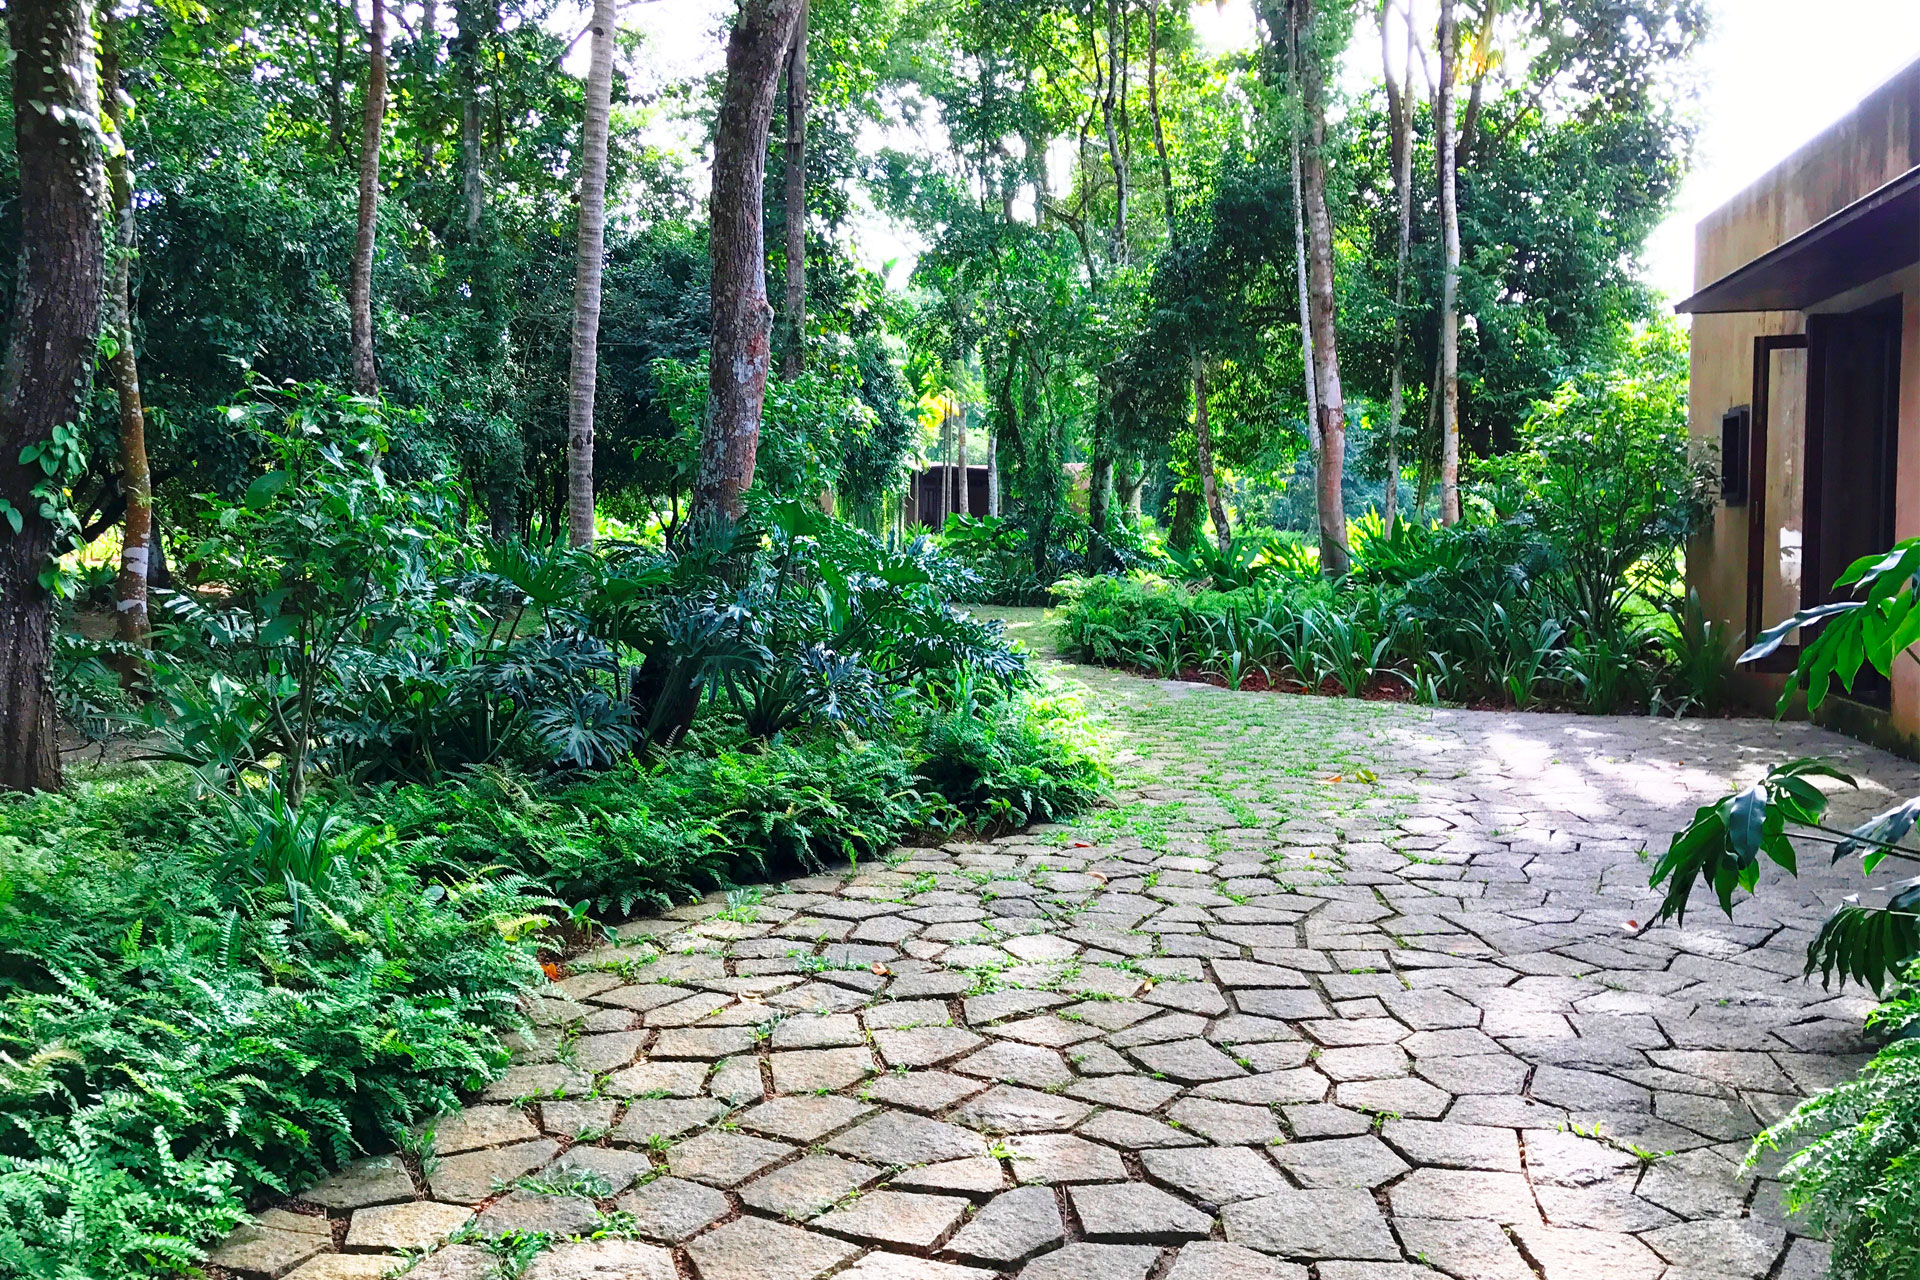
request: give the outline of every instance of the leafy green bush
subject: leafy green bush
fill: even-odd
[[[1011,828],[1060,818],[1090,807],[1103,791],[1109,777],[1076,699],[1057,689],[1001,697],[963,685],[924,716],[918,736],[918,775],[925,787],[956,808],[970,827],[982,830]]]
[[[163,1268],[140,1257],[186,1259],[192,1247],[231,1224],[235,1202],[319,1172],[447,1107],[505,1063],[499,1032],[519,1025],[517,991],[538,977],[531,936],[549,900],[526,880],[493,873],[422,882],[405,850],[374,840],[302,910],[282,879],[227,874],[234,858],[218,808],[195,795],[180,771],[93,783],[70,796],[36,796],[0,804],[0,1109],[0,1246],[24,1274],[130,1274]]]
[[[966,573],[959,598],[982,604],[1028,606],[1046,603],[1052,583],[1035,565],[1028,535],[1019,525],[1000,517],[976,517],[958,514],[949,516],[937,540],[941,553]]]
[[[1783,1169],[1790,1205],[1832,1240],[1832,1274],[1842,1280],[1920,1276],[1920,1055],[1920,880],[1906,878],[1849,895],[1837,902],[1807,947],[1805,972],[1891,991],[1868,1025],[1894,1038],[1856,1078],[1808,1100],[1757,1140],[1752,1154],[1805,1143]],[[1705,887],[1731,917],[1736,890],[1757,891],[1763,857],[1794,876],[1807,846],[1829,855],[1833,864],[1857,859],[1863,879],[1890,861],[1910,866],[1920,861],[1911,841],[1920,815],[1920,797],[1908,797],[1847,830],[1830,825],[1828,796],[1816,779],[1852,786],[1855,779],[1819,759],[1800,759],[1776,765],[1757,781],[1700,808],[1655,865],[1650,883],[1666,890],[1658,919],[1683,919],[1695,887]],[[1808,637],[1780,697],[1782,712],[1802,693],[1810,710],[1818,710],[1836,679],[1848,691],[1869,664],[1884,676],[1920,639],[1920,538],[1857,560],[1840,576],[1832,602],[1798,612],[1762,633],[1740,662],[1765,658],[1795,632]]]
[[[553,915],[660,907],[743,878],[873,856],[914,835],[1056,817],[1095,800],[1105,777],[1067,702],[1030,693],[1024,661],[992,623],[952,608],[931,544],[894,545],[823,515],[808,502],[755,499],[749,523],[704,528],[666,548],[547,549],[481,543],[453,527],[436,484],[385,473],[380,405],[316,386],[264,391],[255,418],[262,470],[239,502],[212,498],[186,559],[199,575],[193,591],[172,594],[147,717],[177,767],[86,783],[73,794],[0,803],[0,1273],[72,1277],[179,1272],[252,1201],[391,1141],[414,1120],[450,1108],[507,1062],[499,1033],[519,1026],[519,994],[539,978],[534,937]]]
[[[1787,1208],[1805,1215],[1808,1226],[1828,1239],[1832,1248],[1830,1274],[1837,1280],[1913,1280],[1920,1275],[1920,1130],[1920,998],[1920,990],[1909,983],[1869,1018],[1869,1029],[1892,1038],[1855,1078],[1807,1100],[1756,1140],[1752,1153],[1800,1147],[1781,1172],[1788,1185]]]

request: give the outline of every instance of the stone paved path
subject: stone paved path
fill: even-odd
[[[230,1243],[218,1260],[241,1272],[329,1280],[378,1275],[403,1250],[517,1229],[624,1236],[562,1245],[535,1258],[525,1280],[816,1280],[1271,1280],[1690,1280],[1823,1275],[1823,1250],[1784,1217],[1777,1183],[1739,1168],[1757,1127],[1857,1066],[1866,998],[1799,980],[1805,943],[1844,878],[1774,885],[1729,921],[1703,903],[1684,928],[1642,929],[1654,907],[1644,860],[1704,798],[1786,756],[1824,752],[1871,780],[1846,814],[1920,787],[1912,765],[1808,726],[1473,713],[1246,694],[1077,670],[1119,753],[1118,803],[1073,825],[929,850],[771,887],[755,906],[712,900],[622,928],[621,943],[584,958],[539,1004],[540,1041],[470,1109],[439,1121],[425,1166],[392,1157],[360,1164]],[[437,1249],[410,1274],[421,1280],[489,1277],[496,1257],[470,1243]]]

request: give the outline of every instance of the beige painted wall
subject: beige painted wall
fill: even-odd
[[[1920,62],[1870,94],[1854,112],[1795,153],[1752,186],[1703,220],[1696,229],[1696,288],[1707,286],[1920,164]],[[1754,338],[1806,331],[1802,312],[1696,316],[1693,320],[1690,401],[1693,437],[1718,444],[1722,414],[1752,400]],[[1897,293],[1905,297],[1896,496],[1896,537],[1920,536],[1920,268],[1880,280],[1813,308],[1814,312],[1849,310]],[[1713,617],[1743,632],[1746,608],[1748,508],[1721,509],[1688,551],[1688,575]],[[1920,663],[1904,657],[1895,670],[1892,731],[1908,739],[1920,738]],[[1780,573],[1777,530],[1770,530],[1766,568],[1768,608],[1794,594]],[[1736,682],[1740,696],[1752,706],[1771,706],[1780,679],[1742,673]],[[1775,384],[1771,431],[1778,433],[1804,404],[1804,387],[1788,389]],[[1767,523],[1777,526],[1787,493],[1778,474],[1770,474]]]

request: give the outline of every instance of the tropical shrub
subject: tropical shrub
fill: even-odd
[[[1058,689],[1005,695],[994,685],[956,679],[937,697],[922,719],[917,736],[917,776],[923,788],[958,811],[967,826],[982,831],[1008,829],[1064,817],[1091,806],[1102,793],[1109,779],[1097,744],[1088,731],[1077,699]]]
[[[811,502],[754,495],[748,521],[677,531],[669,545],[573,549],[490,543],[458,528],[435,478],[388,473],[382,406],[317,386],[265,390],[250,410],[258,473],[239,498],[207,497],[182,556],[192,586],[168,595],[143,717],[167,765],[126,766],[67,795],[0,801],[0,1273],[76,1277],[179,1273],[260,1198],[282,1192],[448,1108],[503,1067],[546,924],[565,918],[551,949],[592,934],[591,917],[665,905],[751,877],[872,857],[909,838],[1057,817],[1096,800],[1105,775],[1069,701],[1039,692],[1000,628],[949,603],[958,570],[922,538],[901,546],[829,518]],[[111,706],[102,661],[65,662],[71,693]]]
[[[1889,1000],[1869,1022],[1869,1029],[1893,1037],[1856,1079],[1809,1099],[1757,1140],[1750,1160],[1768,1149],[1805,1144],[1785,1167],[1789,1207],[1806,1212],[1814,1228],[1828,1232],[1833,1244],[1832,1273],[1843,1280],[1920,1274],[1920,1166],[1912,1156],[1920,1131],[1920,1011],[1912,980],[1920,977],[1920,881],[1909,877],[1838,901],[1808,946],[1805,972],[1888,990]],[[1807,845],[1828,852],[1833,863],[1857,859],[1863,879],[1887,862],[1920,863],[1912,838],[1920,813],[1920,797],[1910,797],[1847,830],[1829,824],[1829,800],[1819,781],[1851,787],[1854,779],[1821,760],[1803,759],[1777,765],[1758,781],[1700,809],[1655,865],[1651,884],[1666,887],[1659,918],[1683,919],[1695,887],[1705,886],[1730,916],[1736,891],[1756,892],[1763,857],[1794,875]],[[1920,637],[1920,538],[1851,564],[1835,585],[1847,598],[1799,612],[1764,632],[1739,661],[1753,662],[1775,651],[1795,631],[1808,636],[1779,702],[1783,712],[1799,694],[1817,711],[1836,681],[1849,692],[1868,664],[1885,676]]]
[[[967,572],[967,590],[961,598],[984,604],[1027,606],[1047,603],[1053,580],[1036,567],[1026,531],[1014,522],[998,517],[976,517],[958,514],[949,516],[937,540],[942,555]]]
[[[1920,1001],[1920,989],[1908,981],[1868,1018],[1868,1031],[1890,1041],[1862,1069],[1858,1077],[1808,1099],[1755,1140],[1753,1155],[1799,1147],[1780,1172],[1787,1185],[1786,1206],[1831,1245],[1830,1274],[1838,1280],[1911,1280],[1920,1274],[1920,1173],[1914,1152],[1920,1148]]]

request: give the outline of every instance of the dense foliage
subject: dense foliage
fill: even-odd
[[[300,384],[264,390],[243,409],[253,476],[236,497],[202,496],[201,536],[179,550],[193,585],[168,592],[143,725],[169,764],[112,766],[71,793],[13,800],[0,813],[0,1274],[70,1277],[177,1273],[256,1200],[398,1136],[496,1074],[539,961],[613,919],[755,878],[878,856],[918,834],[1001,829],[1075,812],[1101,794],[1105,768],[1070,698],[1040,687],[998,631],[947,603],[969,576],[926,544],[881,540],[796,501],[759,496],[751,522],[585,553],[489,539],[462,525],[446,479],[398,477],[388,433],[408,422],[378,402]],[[68,664],[81,699],[98,658]]]
[[[1789,1183],[1786,1206],[1829,1240],[1832,1248],[1830,1274],[1837,1280],[1909,1280],[1920,1273],[1920,1168],[1915,1167],[1915,1151],[1920,1141],[1920,992],[1907,984],[1869,1018],[1868,1030],[1891,1041],[1862,1068],[1858,1077],[1808,1099],[1756,1141],[1753,1154],[1799,1146],[1780,1174]]]
[[[1523,447],[1484,466],[1469,493],[1467,518],[1453,527],[1364,518],[1353,525],[1354,570],[1341,584],[1323,582],[1313,550],[1259,531],[1240,534],[1225,548],[1208,543],[1173,551],[1155,573],[1064,584],[1066,643],[1082,659],[1175,675],[1196,671],[1238,688],[1244,683],[1526,708],[1544,703],[1598,713],[1649,707],[1669,712],[1720,711],[1731,652],[1726,634],[1703,618],[1697,601],[1678,595],[1678,552],[1701,518],[1712,466],[1691,450],[1685,428],[1685,347],[1671,330],[1653,329],[1634,339],[1622,364],[1573,377],[1531,414],[1519,433]]]

